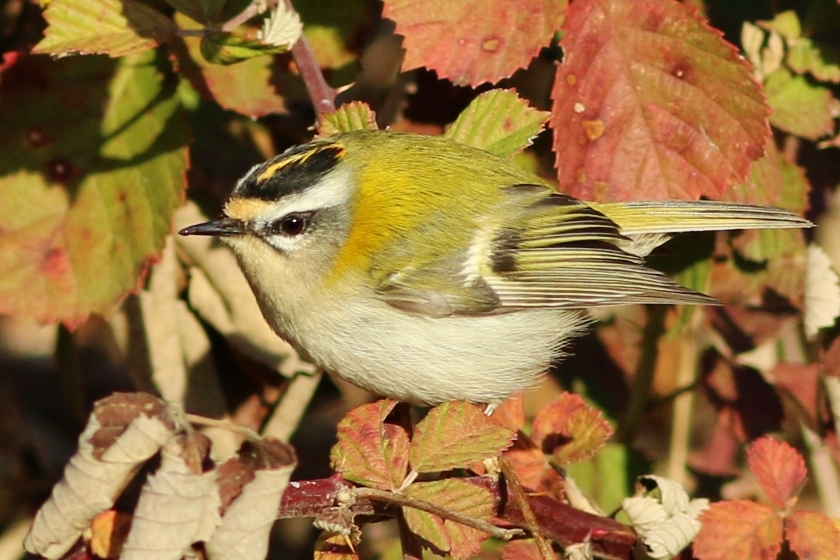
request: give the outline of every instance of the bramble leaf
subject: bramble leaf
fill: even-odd
[[[5,66],[0,91],[0,142],[5,148],[0,163],[0,191],[4,204],[0,225],[0,312],[45,322],[61,321],[72,327],[92,313],[109,314],[128,292],[136,288],[150,261],[158,254],[171,230],[171,216],[184,197],[188,134],[173,80],[163,71],[164,61],[153,51],[116,60],[99,57],[76,57],[54,61],[38,56],[19,56]]]
[[[689,6],[668,0],[579,0],[571,4],[561,44],[567,56],[558,68],[552,95],[554,101],[551,125],[555,132],[554,144],[560,189],[584,200],[694,199],[705,195],[717,199],[728,186],[746,178],[751,163],[763,154],[769,135],[766,104],[746,62],[728,42]]]
[[[175,36],[177,29],[172,21],[145,3],[134,0],[52,0],[45,6],[44,17],[48,23],[44,39],[34,47],[33,52],[63,56],[71,54],[105,54],[116,57],[139,53],[153,48]]]
[[[408,449],[409,441],[407,431],[401,426],[384,421],[398,403],[388,398],[376,402],[360,406],[352,410],[338,423],[338,441],[331,450],[330,459],[332,468],[341,474],[348,480],[371,487],[387,490],[398,488],[402,483],[407,473]]]
[[[702,529],[693,544],[693,553],[700,560],[723,560],[748,558],[756,560],[775,560],[781,548],[783,520],[772,508],[749,501],[739,500],[713,503],[701,516]]]
[[[803,458],[795,449],[785,442],[767,437],[762,437],[753,442],[747,452],[747,459],[750,469],[756,476],[763,490],[780,511],[791,508],[795,503],[799,493],[807,478],[807,471]]]
[[[327,136],[342,132],[349,132],[359,130],[377,130],[376,116],[370,106],[363,102],[359,101],[354,101],[344,105],[332,112],[321,115],[321,122],[318,130],[319,136]]]
[[[517,69],[526,67],[541,48],[548,45],[555,31],[560,28],[567,2],[563,0],[524,0],[514,3],[503,0],[463,0],[459,2],[418,2],[411,0],[384,0],[383,16],[396,22],[396,33],[404,36],[405,59],[403,65],[404,70],[425,67],[458,85],[476,86],[486,82],[494,83],[513,74]]]
[[[840,536],[840,521],[829,517],[820,512],[802,511],[793,511],[785,520],[785,537],[792,551],[801,559],[820,560],[830,560],[836,558]]]
[[[541,409],[534,420],[531,439],[547,453],[551,453],[556,464],[563,465],[592,457],[606,442],[613,432],[609,422],[603,418],[601,412],[588,404],[578,395],[570,393],[563,393],[556,399]]]
[[[527,147],[542,130],[551,114],[531,108],[526,101],[518,97],[514,90],[494,89],[478,95],[449,127],[444,136],[462,143],[477,147],[501,157],[510,157]]]
[[[435,472],[467,467],[471,464],[484,458],[496,456],[509,447],[515,436],[514,432],[493,422],[474,405],[466,402],[447,402],[432,409],[429,413],[416,427],[409,454],[409,461],[412,468],[418,472]]]

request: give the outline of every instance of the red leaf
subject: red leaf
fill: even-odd
[[[739,500],[714,503],[701,517],[702,528],[693,545],[694,555],[700,560],[775,560],[781,548],[782,532],[782,518],[771,508],[748,501]]]
[[[537,446],[541,446],[544,452],[553,454],[554,461],[563,465],[591,457],[603,446],[612,433],[609,423],[602,416],[600,411],[587,404],[580,396],[569,393],[563,393],[558,398],[541,409],[534,420],[531,437]]]
[[[795,449],[785,442],[767,437],[763,437],[753,442],[747,453],[747,460],[751,471],[757,476],[759,484],[776,507],[781,510],[792,507],[807,477],[807,470],[803,458]]]
[[[416,427],[410,450],[410,463],[412,468],[419,472],[432,472],[449,470],[455,468],[465,468],[476,461],[499,454],[510,446],[515,435],[512,431],[493,422],[474,405],[464,402],[448,402],[432,409],[429,413]]]
[[[765,102],[746,64],[732,47],[690,7],[670,0],[578,0],[570,6],[563,40],[565,61],[559,66],[554,86],[553,126],[560,187],[574,196],[600,201],[642,199],[719,197],[725,188],[746,178],[752,162],[763,154],[769,132]]]
[[[502,402],[502,403],[492,414],[491,419],[497,423],[513,430],[519,430],[523,428],[525,423],[525,418],[523,402],[523,394],[520,392],[512,395]]]
[[[401,485],[407,473],[409,439],[406,430],[401,426],[384,422],[387,417],[397,404],[396,401],[385,399],[353,409],[338,425],[338,441],[331,451],[330,459],[332,467],[347,479],[364,485],[387,490],[397,488]]]
[[[403,69],[408,70],[424,66],[437,72],[439,77],[449,79],[458,85],[476,86],[485,82],[495,82],[514,73],[517,69],[525,67],[543,46],[547,46],[555,30],[561,26],[566,0],[522,0],[513,3],[506,0],[463,0],[456,2],[442,1],[384,0],[383,16],[396,22],[396,33],[403,35],[406,52]]]
[[[790,514],[785,520],[785,536],[791,549],[800,559],[819,560],[831,560],[837,557],[838,546],[840,546],[840,521],[831,518],[819,512],[797,511]]]

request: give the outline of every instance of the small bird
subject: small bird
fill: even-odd
[[[715,304],[717,300],[677,284],[663,274],[644,265],[643,258],[674,233],[687,231],[809,227],[811,222],[782,209],[709,201],[674,201],[587,203],[557,192],[534,175],[490,153],[440,137],[382,131],[359,131],[339,134],[293,148],[253,168],[237,183],[220,219],[183,228],[180,235],[217,235],[232,249],[270,326],[316,365],[376,394],[415,404],[432,405],[457,399],[492,405],[536,383],[570,338],[584,333],[590,322],[586,308],[631,304]]]

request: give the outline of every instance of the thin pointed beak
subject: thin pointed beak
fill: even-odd
[[[185,236],[194,235],[217,236],[235,236],[245,234],[242,222],[228,218],[222,218],[220,219],[198,224],[187,227],[180,230],[179,234]]]

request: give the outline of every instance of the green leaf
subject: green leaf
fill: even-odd
[[[443,471],[459,468],[465,468],[477,461],[498,455],[510,446],[515,436],[514,432],[493,422],[474,405],[464,402],[447,402],[432,409],[429,413],[415,428],[415,434],[410,447],[409,461],[412,468],[420,473]]]
[[[792,43],[789,48],[786,60],[791,69],[798,74],[811,73],[817,80],[835,83],[840,83],[840,51],[831,45],[803,38]]]
[[[765,29],[775,31],[784,38],[789,41],[798,39],[802,33],[800,21],[795,11],[791,10],[787,10],[776,15],[772,21],[759,22],[759,25]]]
[[[339,109],[321,116],[321,122],[318,131],[320,136],[327,136],[343,132],[350,132],[360,130],[377,130],[376,117],[370,106],[363,102],[359,101],[354,101],[340,107]]]
[[[204,98],[213,100],[224,108],[254,118],[272,114],[287,112],[287,103],[306,98],[306,94],[300,79],[287,72],[280,71],[274,57],[262,56],[246,60],[234,65],[227,66],[208,62],[200,52],[200,39],[196,37],[184,37],[172,42],[172,49],[178,61],[179,71]],[[178,14],[175,19],[179,26],[185,29],[199,29],[199,25],[185,16]]]
[[[330,459],[333,469],[341,473],[348,480],[367,486],[388,490],[397,488],[401,485],[407,474],[408,447],[409,443],[407,431],[402,426],[384,422],[397,404],[396,401],[386,399],[355,408],[338,424],[338,441],[331,450]]]
[[[515,90],[495,89],[478,95],[450,126],[443,135],[449,138],[482,149],[501,157],[510,157],[527,147],[542,130],[551,114],[531,108],[526,101],[518,97]]]
[[[258,39],[252,39],[232,32],[215,32],[202,37],[200,44],[200,52],[206,60],[214,64],[229,65],[253,58],[283,53],[289,50],[288,45],[279,45],[267,44]]]
[[[0,219],[0,312],[45,322],[61,321],[73,327],[92,313],[108,314],[127,293],[136,288],[151,259],[159,252],[171,227],[171,214],[184,197],[188,134],[175,90],[175,80],[163,72],[169,63],[151,52],[114,61],[103,57],[77,57],[53,61],[45,57],[19,57],[6,66],[0,91],[0,145],[4,145],[4,157],[0,159],[0,195],[5,203]]]
[[[811,84],[808,80],[801,76],[794,76],[789,70],[782,68],[769,75],[764,87],[768,102],[773,110],[769,118],[771,123],[778,128],[798,136],[813,140],[832,133],[834,129],[832,106],[833,97],[831,91],[826,88]]]
[[[417,482],[406,488],[404,492],[407,496],[434,504],[448,511],[455,512],[479,520],[489,520],[495,504],[493,496],[488,489],[454,478],[450,478],[429,482]],[[410,529],[416,534],[432,543],[442,551],[448,551],[453,559],[464,559],[472,557],[480,551],[480,543],[489,536],[483,532],[450,520],[444,520],[437,516],[404,506],[402,510]]]
[[[45,9],[44,16],[49,25],[45,31],[45,38],[34,47],[33,52],[62,56],[70,54],[107,54],[113,58],[141,52],[151,49],[173,37],[178,29],[173,22],[146,4],[135,0],[52,0]]]

